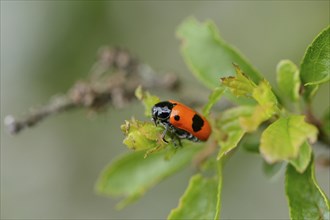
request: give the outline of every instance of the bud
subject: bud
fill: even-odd
[[[136,150],[141,150],[154,148],[166,144],[161,141],[161,136],[160,138],[163,128],[161,127],[156,127],[153,123],[149,122],[144,122],[136,120],[133,118],[129,121],[125,120],[125,124],[121,125],[121,129],[125,136],[126,136],[123,142],[129,149]]]

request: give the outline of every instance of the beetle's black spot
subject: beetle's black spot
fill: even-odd
[[[204,120],[198,115],[196,113],[192,119],[192,128],[194,132],[196,132],[200,131],[204,124]]]
[[[180,116],[179,115],[175,115],[174,117],[175,121],[179,121],[180,120]]]

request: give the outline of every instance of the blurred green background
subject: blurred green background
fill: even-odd
[[[101,170],[114,158],[127,151],[122,143],[121,124],[133,115],[144,120],[143,107],[137,103],[129,109],[120,111],[112,109],[103,114],[91,118],[86,116],[86,111],[80,110],[66,113],[48,119],[32,129],[25,130],[17,136],[9,136],[3,125],[3,119],[7,115],[23,116],[32,107],[38,107],[47,102],[53,95],[66,92],[77,79],[85,78],[95,60],[98,48],[103,45],[117,45],[127,48],[141,60],[160,71],[175,71],[184,79],[187,87],[194,88],[198,83],[190,74],[179,53],[179,42],[175,37],[175,28],[187,17],[193,15],[199,20],[212,19],[217,24],[224,39],[237,47],[270,81],[274,84],[276,64],[282,59],[290,59],[299,65],[306,48],[317,34],[329,24],[329,1],[146,1],[1,1],[1,215],[1,219],[26,218],[36,219],[61,218],[94,219],[98,218],[115,219],[131,218],[148,219],[164,219],[171,209],[177,206],[178,200],[188,183],[189,177],[194,171],[191,167],[166,180],[148,192],[142,199],[120,212],[113,209],[117,200],[96,195],[93,189],[96,180]],[[272,179],[265,177],[261,169],[262,160],[258,156],[246,153],[242,149],[228,162],[224,174],[222,218],[275,219],[288,219],[288,210],[283,187],[283,173]],[[315,103],[315,111],[320,115],[329,104],[329,86],[323,86]],[[329,168],[318,167],[317,176],[321,186],[329,197]]]

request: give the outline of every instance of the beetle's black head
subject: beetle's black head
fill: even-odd
[[[172,109],[174,105],[173,103],[167,101],[163,101],[158,103],[153,106],[151,111],[152,115],[152,119],[154,122],[156,126],[158,122],[166,122],[169,120]]]

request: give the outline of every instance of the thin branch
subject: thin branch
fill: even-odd
[[[330,138],[329,138],[324,130],[322,122],[315,116],[313,112],[311,103],[310,102],[307,106],[306,111],[306,120],[310,123],[314,125],[318,130],[319,131],[318,136],[318,140],[324,144],[328,147],[330,148]]]
[[[12,134],[17,134],[24,129],[35,125],[44,119],[52,115],[78,108],[85,108],[97,111],[101,110],[110,105],[116,108],[123,108],[132,102],[135,98],[134,91],[140,85],[145,88],[150,89],[154,88],[171,90],[172,89],[177,89],[179,85],[179,80],[175,74],[170,73],[159,75],[148,65],[138,62],[136,58],[127,51],[122,49],[114,48],[104,47],[99,50],[98,60],[91,69],[89,79],[84,81],[80,80],[73,85],[65,95],[61,95],[51,99],[49,103],[42,107],[32,112],[21,119],[17,119],[10,115],[5,117],[4,122],[8,130]]]
[[[33,126],[44,119],[45,118],[51,115],[57,114],[64,111],[78,107],[77,105],[76,105],[69,99],[65,96],[59,96],[54,99],[47,105],[33,112],[32,112],[24,118],[19,120],[15,119],[12,115],[9,115],[5,117],[4,122],[7,127],[8,131],[12,134],[16,134],[20,132],[22,130],[28,127],[32,127]]]

